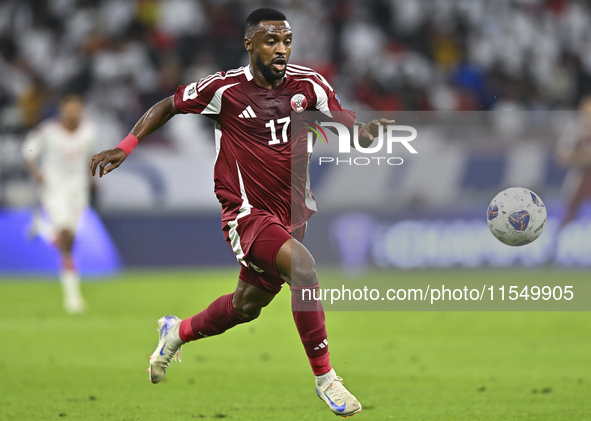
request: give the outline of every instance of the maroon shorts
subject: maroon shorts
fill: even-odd
[[[286,241],[292,238],[302,242],[306,227],[302,227],[290,234],[278,218],[264,211],[257,210],[253,208],[250,214],[229,223],[224,224],[223,229],[225,239],[231,247],[242,266],[239,279],[259,288],[276,294],[280,291],[284,282],[278,275],[276,267],[276,258],[279,250]]]

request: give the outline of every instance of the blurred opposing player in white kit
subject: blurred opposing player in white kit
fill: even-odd
[[[83,117],[84,107],[82,98],[76,95],[69,95],[60,100],[59,119],[53,119],[42,122],[27,138],[23,146],[23,152],[27,168],[40,187],[41,193],[41,203],[49,218],[49,224],[44,233],[59,250],[61,257],[60,281],[62,286],[65,310],[70,313],[80,313],[84,311],[85,304],[80,291],[80,277],[73,260],[72,251],[80,217],[88,205],[90,193],[90,178],[88,172],[88,161],[92,155],[96,132],[94,124]]]
[[[567,204],[565,214],[561,221],[560,230],[576,218],[579,209],[585,200],[591,200],[591,96],[587,96],[581,99],[579,107],[579,115],[577,121],[570,126],[559,140],[556,153],[559,163],[570,168],[564,182],[563,190]]]

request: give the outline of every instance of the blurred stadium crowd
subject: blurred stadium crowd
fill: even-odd
[[[363,188],[357,202],[367,204],[369,213],[382,208],[399,216],[419,210],[435,212],[439,219],[441,208],[466,218],[475,217],[498,191],[512,184],[532,188],[548,202],[557,201],[566,171],[555,164],[554,145],[583,97],[591,93],[591,3],[580,0],[181,0],[1,0],[0,7],[0,209],[30,207],[36,203],[36,188],[23,167],[21,148],[25,134],[43,119],[56,115],[58,98],[71,92],[84,95],[88,112],[101,130],[96,151],[113,147],[152,104],[174,93],[178,85],[190,83],[215,72],[235,68],[249,63],[243,44],[243,23],[250,10],[265,6],[283,10],[294,30],[292,62],[314,68],[328,78],[347,108],[362,111],[428,111],[491,111],[495,113],[466,113],[444,114],[446,127],[422,125],[421,160],[411,159],[402,167],[377,167],[359,176],[344,167],[311,168],[314,191],[325,211],[337,213],[351,205],[351,178]],[[210,120],[180,116],[149,137],[115,177],[101,178],[93,204],[111,227],[128,226],[116,239],[120,249],[137,252],[138,258],[124,256],[127,263],[193,261],[197,252],[190,252],[196,223],[202,231],[219,225],[219,205],[212,191],[211,168],[215,159]],[[159,242],[144,236],[155,233],[164,241],[176,238],[168,257],[150,246]],[[591,225],[573,229],[585,236]],[[152,215],[154,219],[141,219],[132,224],[136,216]],[[170,256],[188,256],[186,261],[176,261]],[[183,214],[204,220],[182,220]]]
[[[119,0],[4,0],[0,5],[0,131],[24,131],[53,113],[57,96],[65,92],[83,92],[92,108],[111,116],[127,130],[150,105],[175,91],[177,85],[188,83],[218,70],[237,67],[248,62],[242,43],[244,18],[250,10],[260,6],[272,6],[284,11],[293,25],[295,37],[292,61],[319,70],[337,87],[340,96],[361,109],[405,110],[574,109],[580,97],[591,90],[591,8],[587,2],[558,0],[348,0],[275,1]]]

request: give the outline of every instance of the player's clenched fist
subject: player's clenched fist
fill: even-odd
[[[110,172],[121,165],[121,164],[127,157],[126,152],[119,148],[115,148],[113,149],[109,149],[94,155],[91,160],[90,168],[92,176],[94,176],[96,172],[97,167],[99,167],[99,178],[106,174]]]

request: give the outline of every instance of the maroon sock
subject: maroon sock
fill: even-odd
[[[214,301],[204,310],[193,317],[182,320],[179,330],[179,336],[183,342],[187,342],[203,338],[220,334],[237,325],[244,322],[242,318],[233,310],[232,301],[233,294],[229,294],[220,297]]]
[[[329,360],[328,345],[324,311],[320,301],[313,298],[319,297],[318,293],[319,283],[306,286],[291,286],[291,303],[294,320],[314,374],[319,375],[325,374],[332,369]]]

